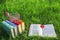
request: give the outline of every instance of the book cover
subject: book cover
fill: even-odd
[[[10,25],[4,21],[2,22],[2,26],[7,28],[8,30],[12,29],[9,27]]]
[[[2,23],[2,29],[3,27],[4,31],[6,31],[9,36],[11,33],[9,29],[6,28],[8,27],[4,27]]]

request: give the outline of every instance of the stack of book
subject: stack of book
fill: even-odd
[[[8,35],[11,35],[14,39],[20,32],[20,34],[24,31],[25,27],[25,26],[24,22],[20,20],[21,21],[15,20],[13,21],[7,20],[2,22],[2,26],[4,30],[5,31],[6,31]]]

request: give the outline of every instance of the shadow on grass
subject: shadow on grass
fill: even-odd
[[[2,4],[6,2],[6,0],[0,0],[0,4]]]

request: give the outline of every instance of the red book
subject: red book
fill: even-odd
[[[15,20],[12,22],[18,25],[22,23],[21,22],[17,20]]]
[[[15,23],[18,27],[17,26],[19,33],[22,33],[22,29],[21,22],[17,20],[14,20],[13,23]]]

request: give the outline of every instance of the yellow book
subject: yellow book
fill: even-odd
[[[21,20],[20,19],[21,24],[21,28],[23,32],[25,29],[25,23]]]

